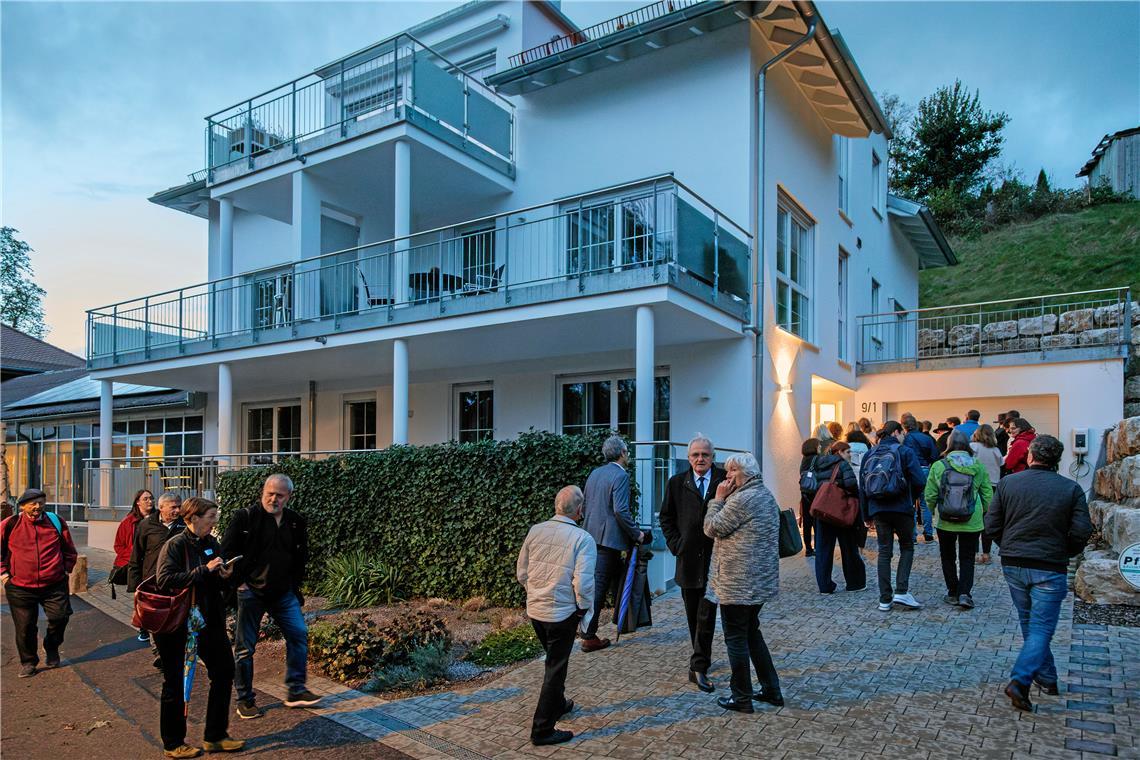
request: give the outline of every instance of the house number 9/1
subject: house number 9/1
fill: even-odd
[[[870,413],[877,412],[877,402],[862,402],[861,409],[863,413]]]

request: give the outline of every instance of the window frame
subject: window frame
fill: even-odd
[[[347,451],[369,451],[378,449],[378,433],[379,427],[377,419],[378,411],[378,406],[375,394],[367,395],[360,395],[345,396],[342,402],[343,424],[343,431],[342,444]],[[353,433],[353,406],[361,404],[372,404],[372,413],[370,417],[372,426],[372,432]],[[363,438],[363,446],[355,446],[353,438]],[[371,437],[371,446],[367,445],[369,437]],[[366,416],[366,420],[370,418]]]
[[[298,454],[302,451],[303,432],[300,428],[302,405],[300,399],[290,399],[285,401],[254,402],[242,405],[242,415],[241,419],[243,447],[247,453],[270,462],[282,456]],[[254,411],[267,410],[272,409],[272,449],[268,451],[253,452],[250,437],[249,414]],[[297,449],[281,449],[281,411],[286,408],[295,409],[298,417]],[[256,463],[251,456],[251,464]],[[294,436],[286,436],[291,440]]]
[[[838,359],[846,362],[850,360],[849,343],[849,298],[848,294],[849,286],[849,266],[850,254],[840,245],[838,255],[837,283],[838,331]]]
[[[495,400],[494,385],[492,381],[456,384],[452,386],[452,411],[453,415],[452,434],[452,440],[461,443],[494,440],[496,431],[494,413]],[[462,427],[462,410],[461,401],[463,393],[481,393],[490,391],[490,427],[478,427],[466,429]],[[471,440],[464,440],[464,432],[472,432],[476,435]]]
[[[837,146],[838,204],[837,209],[846,217],[850,218],[850,181],[851,171],[850,160],[851,152],[850,139],[837,135]]]
[[[816,220],[785,194],[781,192],[777,199],[775,242],[775,320],[780,329],[808,342],[813,342],[815,331],[814,308],[815,244]],[[803,233],[797,248],[797,271],[805,270],[798,282],[791,268],[793,260],[791,231],[797,226]],[[798,294],[805,308],[800,309],[800,331],[793,329],[792,312],[793,297]],[[786,320],[781,313],[781,288],[787,288],[786,309]]]
[[[609,419],[605,424],[609,430],[621,432],[622,426],[630,428],[627,435],[633,439],[636,428],[636,403],[635,396],[631,408],[632,413],[628,421],[622,421],[620,414],[621,383],[636,380],[636,371],[631,369],[596,373],[561,375],[556,378],[556,430],[561,434],[573,434],[586,433],[595,428],[601,428],[604,423],[593,423],[585,422],[577,427],[583,428],[569,433],[565,432],[564,386],[583,383],[610,382]],[[669,440],[672,410],[671,397],[672,393],[670,369],[666,365],[654,369],[654,440]],[[657,419],[658,403],[657,389],[661,386],[658,381],[664,379],[667,383],[669,399],[666,418]],[[659,425],[663,425],[666,435],[660,436],[656,434]]]
[[[883,162],[876,149],[872,148],[871,155],[872,210],[879,216],[880,221],[883,217],[884,194],[883,189]]]

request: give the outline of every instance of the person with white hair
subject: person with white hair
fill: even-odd
[[[711,662],[711,647],[715,627],[716,605],[705,599],[713,542],[704,534],[703,526],[708,504],[725,475],[725,471],[713,463],[715,452],[710,438],[698,433],[688,444],[687,455],[691,469],[676,474],[668,480],[660,513],[660,523],[669,551],[676,556],[675,582],[680,589],[685,608],[692,648],[689,664],[689,679],[700,691],[711,692],[716,689],[706,676]]]
[[[307,689],[308,629],[302,613],[303,599],[301,588],[308,559],[307,525],[303,516],[287,507],[295,486],[286,474],[270,474],[263,484],[260,503],[238,510],[227,528],[221,544],[223,556],[234,563],[233,579],[237,586],[237,617],[234,640],[235,660],[235,687],[238,699],[237,715],[243,719],[256,719],[264,713],[256,706],[253,688],[253,657],[262,619],[268,612],[281,629],[286,642],[285,707],[302,707],[316,704],[320,697]]]
[[[753,700],[779,706],[784,704],[777,672],[759,627],[759,613],[764,603],[778,595],[779,561],[779,508],[773,495],[763,484],[758,463],[751,452],[731,455],[726,461],[726,479],[719,484],[705,516],[704,533],[714,541],[707,599],[720,605],[725,642],[731,669],[731,696],[718,698],[717,702],[722,708],[747,713],[753,713]],[[751,671],[754,666],[761,688],[757,693],[752,690]]]
[[[573,732],[555,729],[557,720],[573,710],[574,702],[565,698],[567,668],[577,629],[591,613],[594,596],[594,577],[597,552],[594,539],[575,524],[582,518],[584,499],[582,492],[577,486],[566,486],[556,494],[553,518],[531,527],[523,544],[516,565],[517,578],[526,590],[526,613],[546,654],[543,684],[532,722],[531,741],[537,747],[565,742],[573,737]]]

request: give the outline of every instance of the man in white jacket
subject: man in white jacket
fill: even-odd
[[[532,526],[523,544],[517,563],[517,578],[527,591],[527,614],[546,653],[544,681],[532,723],[531,740],[535,746],[555,744],[571,740],[573,732],[555,729],[556,721],[573,710],[575,704],[564,695],[568,662],[578,627],[588,624],[594,598],[594,577],[597,552],[595,540],[575,523],[582,518],[584,496],[577,486],[565,486],[555,497],[555,515],[549,520]]]

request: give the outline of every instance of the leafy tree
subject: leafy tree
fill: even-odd
[[[46,293],[33,279],[34,275],[29,256],[32,250],[28,244],[16,237],[18,230],[5,226],[0,229],[0,322],[38,338],[46,336],[48,329],[44,321],[43,298]]]
[[[920,201],[927,201],[936,190],[947,191],[960,200],[975,194],[984,178],[987,166],[1000,155],[1004,139],[1002,133],[1010,118],[1003,112],[984,111],[980,103],[980,95],[976,89],[972,95],[961,81],[956,80],[953,86],[943,86],[921,101],[908,131],[900,140],[896,158],[897,188],[903,194]]]
[[[898,160],[898,152],[905,137],[909,132],[914,113],[914,107],[902,100],[897,94],[885,91],[878,93],[877,97],[881,110],[893,136],[889,146],[888,177],[888,187],[893,193],[898,189],[896,179]]]

